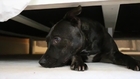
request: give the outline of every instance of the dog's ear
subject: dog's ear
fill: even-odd
[[[71,22],[72,24],[72,25],[80,27],[81,26],[81,22],[79,18],[76,16],[80,14],[82,10],[81,5],[79,5],[79,6],[69,11],[65,14],[64,19],[65,19]]]

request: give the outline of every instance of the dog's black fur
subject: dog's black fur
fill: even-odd
[[[82,8],[79,5],[78,7],[71,10],[72,11],[67,12],[63,19],[62,19],[57,23],[53,26],[46,38],[48,49],[44,55],[42,57],[39,62],[41,66],[46,67],[52,68],[53,67],[58,67],[63,66],[67,64],[70,64],[70,68],[73,70],[83,71],[88,69],[87,65],[83,62],[86,61],[88,55],[95,55],[95,56],[92,61],[94,62],[98,62],[104,57],[108,58],[110,60],[115,64],[123,65],[127,66],[127,68],[138,71],[140,70],[140,62],[127,55],[122,54],[118,49],[118,48],[112,37],[111,37],[103,26],[99,23],[86,18],[81,18],[76,16],[81,13]]]

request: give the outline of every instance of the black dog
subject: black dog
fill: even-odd
[[[76,16],[80,14],[82,9],[81,6],[78,6],[78,7],[66,13],[66,14],[62,20],[61,20],[53,26],[48,35],[46,38],[47,43],[48,45],[48,49],[44,55],[42,57],[39,62],[41,66],[46,67],[52,68],[53,67],[58,67],[63,66],[69,64],[72,70],[76,70],[80,71],[87,70],[88,67],[87,66],[84,62],[87,60],[87,56],[92,55],[96,55],[94,56],[92,61],[94,62],[98,62],[103,58],[105,57],[112,61],[115,64],[123,65],[127,66],[127,68],[138,71],[140,70],[140,62],[127,55],[122,54],[118,49],[118,48],[112,37],[110,36],[106,30],[100,23],[93,21],[89,19],[84,18],[80,18]]]

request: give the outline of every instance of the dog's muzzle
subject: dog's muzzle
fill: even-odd
[[[59,61],[58,59],[53,58],[49,56],[45,57],[46,58],[42,57],[39,61],[39,64],[44,67],[52,68],[53,67],[59,67],[64,65],[64,63]]]
[[[53,67],[57,66],[56,63],[57,63],[57,59],[56,59],[48,56],[44,58],[43,56],[39,61],[39,64],[44,67]]]

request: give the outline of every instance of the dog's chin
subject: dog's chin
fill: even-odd
[[[48,68],[60,67],[64,66],[64,64],[58,63],[52,63],[52,61],[50,65],[50,63],[43,64],[39,64],[43,67]]]
[[[55,65],[41,65],[42,67],[49,68],[61,67],[65,65],[57,65],[53,64]]]
[[[49,61],[42,64],[42,63],[39,64],[43,67],[48,68],[60,67],[64,66],[67,61],[62,62],[56,61],[50,61],[52,60]]]

